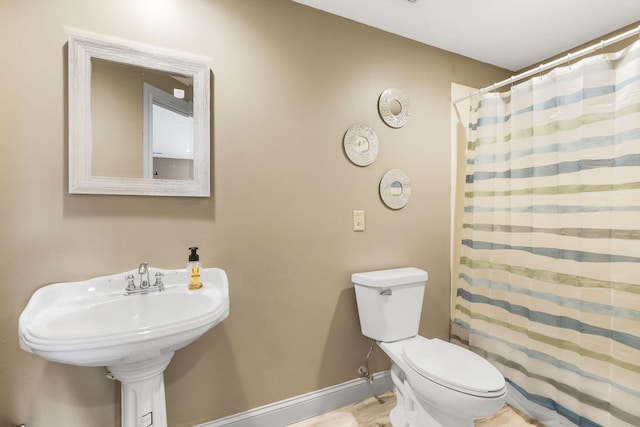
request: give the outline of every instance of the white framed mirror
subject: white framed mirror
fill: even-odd
[[[210,197],[210,58],[174,51],[68,28],[69,95],[68,100],[69,118],[69,193],[74,194],[103,194]]]

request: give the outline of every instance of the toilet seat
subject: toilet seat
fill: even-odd
[[[492,397],[499,396],[505,393],[505,381],[501,373],[485,359],[470,351],[451,343],[437,339],[412,339],[405,343],[402,350],[402,357],[411,369],[423,377],[448,388],[464,393],[481,397]]]

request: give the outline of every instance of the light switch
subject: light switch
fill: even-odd
[[[364,211],[360,210],[357,210],[353,211],[353,231],[364,231],[365,229],[365,215]]]

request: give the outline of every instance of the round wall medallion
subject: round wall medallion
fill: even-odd
[[[367,166],[375,160],[378,154],[378,139],[376,134],[372,128],[363,124],[356,124],[349,128],[343,137],[343,144],[345,152],[350,161],[359,166]]]
[[[392,209],[401,209],[407,204],[411,194],[411,183],[408,177],[402,170],[396,169],[392,169],[385,173],[380,183],[380,195],[385,205]]]
[[[395,128],[402,128],[408,121],[410,113],[410,107],[408,99],[401,90],[393,88],[388,88],[383,91],[379,98],[378,105],[379,114],[385,123],[389,126]]]

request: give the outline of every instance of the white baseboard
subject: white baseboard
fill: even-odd
[[[364,378],[354,380],[264,406],[216,420],[193,427],[281,427],[334,410],[339,408],[386,392],[392,389],[393,385],[389,371],[384,371],[375,374],[371,384]]]

